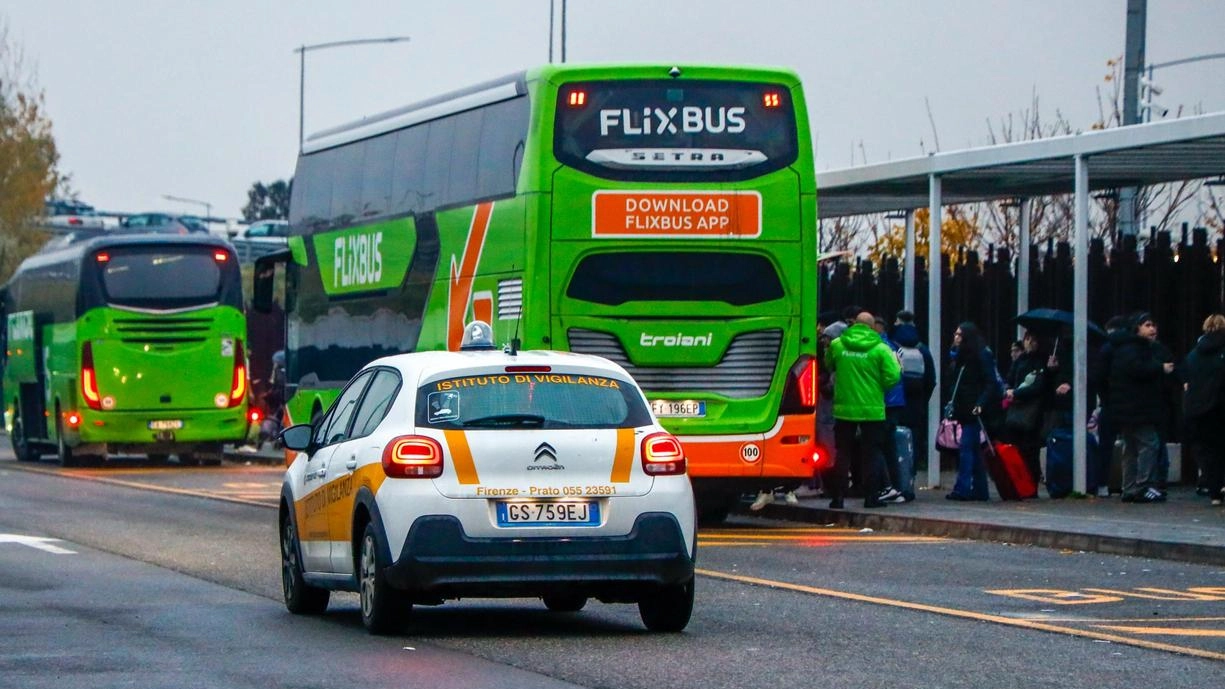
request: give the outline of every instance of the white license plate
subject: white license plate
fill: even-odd
[[[499,502],[496,509],[498,526],[505,527],[553,525],[582,526],[597,526],[599,522],[599,504],[592,501],[563,502],[559,501],[531,501],[529,502]]]
[[[175,420],[153,420],[148,422],[148,428],[151,430],[175,430],[183,428],[183,420],[173,419]]]
[[[696,400],[669,400],[657,399],[651,401],[652,412],[658,417],[704,417],[706,409],[704,401]]]

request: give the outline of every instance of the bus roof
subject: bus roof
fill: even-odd
[[[553,82],[560,79],[655,78],[774,80],[793,87],[801,83],[798,74],[787,68],[699,64],[686,65],[657,63],[619,64],[552,64],[514,73],[317,132],[308,137],[302,148],[302,154],[309,154],[478,107],[526,95],[528,82],[541,81]]]
[[[34,254],[23,261],[11,277],[10,282],[24,271],[50,265],[79,260],[84,255],[101,249],[136,246],[173,245],[194,245],[233,249],[232,245],[226,239],[212,236],[194,235],[126,234],[116,234],[112,236],[98,237],[49,252]]]

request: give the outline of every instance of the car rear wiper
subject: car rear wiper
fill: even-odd
[[[464,421],[463,427],[505,427],[510,426],[539,427],[544,424],[545,417],[539,415],[525,414],[500,414],[481,417]]]

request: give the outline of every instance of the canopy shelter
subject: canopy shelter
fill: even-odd
[[[905,265],[906,307],[913,309],[914,267],[913,210],[929,207],[931,232],[928,265],[939,265],[941,208],[945,205],[1013,198],[1021,198],[1020,245],[1029,245],[1029,197],[1074,193],[1074,397],[1074,490],[1086,490],[1087,355],[1088,331],[1087,311],[1088,261],[1075,259],[1088,256],[1088,211],[1090,190],[1141,186],[1225,175],[1225,112],[1206,115],[1088,132],[1066,136],[929,155],[921,157],[817,173],[819,218],[823,219],[890,211],[906,211],[907,233]],[[929,280],[928,346],[935,352],[942,351],[940,279]],[[1020,250],[1018,314],[1027,310],[1028,251]],[[939,486],[939,452],[929,447],[928,485]],[[929,437],[934,439],[940,411],[939,398],[929,402]],[[936,356],[937,374],[942,363]]]

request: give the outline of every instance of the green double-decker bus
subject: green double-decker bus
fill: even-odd
[[[309,421],[328,407],[342,385],[361,365],[379,356],[417,350],[458,349],[464,323],[474,319],[490,322],[500,343],[602,355],[624,365],[650,397],[655,415],[684,442],[700,508],[707,517],[725,514],[739,494],[761,488],[794,485],[812,476],[816,467],[816,193],[810,133],[801,85],[795,73],[783,69],[669,65],[549,66],[512,75],[316,134],[307,140],[297,163],[291,206],[290,249],[257,263],[256,302],[265,303],[277,262],[286,261],[288,411],[291,422]]]
[[[181,463],[220,463],[223,443],[244,440],[248,429],[248,383],[244,341],[247,335],[240,272],[233,248],[222,239],[147,235],[102,237],[25,259],[1,291],[5,325],[3,387],[5,422],[18,460],[35,462],[42,454],[55,452],[61,465],[72,466],[103,459],[109,454],[146,454],[157,461],[176,454]]]

